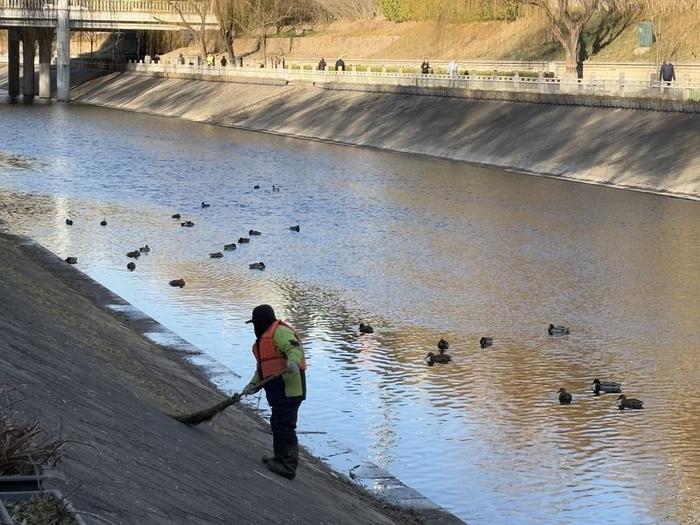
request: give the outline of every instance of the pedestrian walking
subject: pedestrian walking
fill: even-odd
[[[321,71],[325,71],[327,64],[324,58],[321,58],[318,64],[317,69],[317,70]]]
[[[181,53],[180,52],[178,59],[179,64],[181,65],[185,65],[185,58],[183,54]]]
[[[457,64],[455,57],[448,64],[447,71],[448,75],[453,78],[456,76],[458,67]]]
[[[422,63],[420,67],[421,69],[421,73],[425,75],[429,74],[431,69],[427,56]]]
[[[222,55],[220,62],[221,66],[222,67],[226,67],[228,62],[225,55]]]
[[[337,71],[345,71],[345,63],[341,56],[339,57],[335,64],[336,70]]]
[[[206,58],[206,62],[208,67],[213,67],[215,64],[215,59],[213,54],[212,53],[208,53]]]
[[[252,348],[257,363],[256,371],[248,385],[243,389],[242,394],[247,395],[257,391],[257,385],[262,381],[272,377],[279,376],[264,385],[265,394],[271,409],[270,423],[273,436],[273,457],[263,456],[262,461],[270,471],[291,480],[295,477],[298,464],[298,442],[296,431],[298,411],[302,401],[306,398],[305,357],[300,338],[289,324],[276,318],[273,308],[269,305],[259,305],[253,309],[252,318],[245,322],[253,324],[256,340]]]
[[[660,81],[671,82],[676,80],[675,72],[675,68],[673,64],[666,60],[665,59],[660,69],[659,78]]]

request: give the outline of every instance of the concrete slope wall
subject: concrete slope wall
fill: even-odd
[[[77,101],[214,123],[248,129],[411,153],[418,153],[587,182],[662,193],[700,200],[700,114],[690,114],[484,101],[425,96],[323,90],[313,86],[287,87],[161,79],[121,74],[88,82],[73,92]]]

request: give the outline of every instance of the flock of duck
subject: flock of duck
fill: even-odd
[[[632,398],[627,398],[622,392],[622,384],[618,382],[606,381],[600,381],[597,377],[591,384],[594,395],[599,396],[602,394],[620,394],[617,399],[619,410],[632,409],[643,409],[643,401]],[[451,362],[452,356],[446,352],[449,348],[449,342],[442,338],[437,342],[438,353],[430,352],[426,355],[425,360],[430,367],[436,364],[446,364]],[[567,335],[571,332],[568,327],[550,324],[547,331],[550,336],[560,336]],[[574,396],[563,387],[558,390],[558,399],[560,404],[565,405],[571,405]],[[493,345],[493,337],[480,337],[479,344],[482,349],[488,348]],[[362,334],[367,334],[374,333],[373,327],[368,324],[360,323],[358,331]]]
[[[643,409],[643,403],[640,399],[628,398],[622,393],[621,382],[601,381],[596,378],[592,384],[592,389],[595,396],[612,393],[620,394],[618,398],[618,405],[620,410],[631,409]],[[449,348],[449,342],[442,338],[437,342],[438,353],[428,352],[425,359],[429,366],[436,364],[446,364],[451,362],[452,356],[446,352]],[[571,332],[568,327],[549,324],[547,331],[550,336],[560,336],[567,335]],[[558,390],[558,399],[560,404],[565,405],[571,404],[574,396],[563,387]],[[151,250],[147,244],[132,251],[127,252],[126,256],[131,259],[138,259],[143,253],[148,254]],[[250,238],[260,236],[261,232],[250,229],[247,237],[241,237],[237,240],[238,245],[250,243]],[[483,349],[493,346],[493,337],[480,337],[479,346]],[[370,324],[360,323],[358,331],[362,334],[370,334],[375,332]],[[182,278],[169,281],[169,286],[182,288],[187,284]],[[249,269],[263,271],[266,267],[264,262],[249,263]],[[223,244],[223,251],[232,251],[237,249],[237,243]],[[225,257],[222,251],[209,253],[210,258],[217,259]],[[192,228],[196,224],[190,220],[186,220],[180,223],[181,227]],[[127,263],[127,269],[132,272],[137,269],[134,260]],[[77,257],[69,256],[64,261],[70,264],[77,264]],[[300,232],[300,225],[295,225],[288,228],[293,232]],[[180,213],[175,213],[170,217],[175,220],[180,220],[182,217]],[[208,209],[211,205],[206,202],[201,202],[201,209]],[[64,222],[71,227],[75,222],[68,217]],[[280,192],[279,186],[273,185],[272,192]],[[107,226],[107,222],[104,218],[100,223],[101,227]],[[260,189],[260,185],[255,185],[253,189]]]
[[[217,259],[224,257],[224,251],[231,251],[236,250],[238,244],[245,244],[250,243],[250,238],[261,235],[260,231],[250,229],[248,232],[248,237],[240,237],[237,242],[222,245],[224,250],[208,254],[210,258]],[[126,257],[132,259],[137,260],[143,253],[148,254],[151,250],[147,244],[134,250],[126,253]],[[185,280],[180,278],[169,281],[169,286],[183,288],[186,284]],[[263,261],[249,264],[249,269],[262,271],[267,267]],[[195,226],[194,222],[190,220],[185,220],[179,223],[181,227],[191,228]],[[77,257],[69,256],[64,261],[69,264],[77,264],[78,260]],[[136,263],[133,261],[129,261],[126,266],[128,270],[132,272],[136,270]],[[300,232],[300,225],[289,226],[289,230],[293,232]],[[205,202],[201,202],[200,208],[205,209],[210,208],[212,204]],[[177,220],[183,219],[181,213],[176,213],[171,216],[172,219]],[[71,226],[75,225],[73,219],[67,218],[65,221],[66,225]],[[272,185],[272,192],[280,192],[280,186]],[[104,218],[100,223],[101,226],[107,226],[108,222]],[[260,189],[260,185],[254,185],[254,189]]]

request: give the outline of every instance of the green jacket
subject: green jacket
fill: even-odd
[[[289,361],[293,361],[300,365],[304,356],[304,351],[300,341],[296,337],[293,331],[280,323],[275,331],[273,338],[274,345],[277,352]],[[282,377],[286,397],[305,397],[305,385],[304,374],[303,370],[300,374],[284,373]],[[257,385],[260,381],[260,377],[257,368],[254,376],[250,379],[250,384]]]

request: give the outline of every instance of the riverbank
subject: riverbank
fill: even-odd
[[[177,79],[117,73],[83,83],[73,90],[72,98],[77,102],[328,142],[426,155],[575,181],[700,200],[700,114],[677,113],[472,100],[460,98],[379,93],[366,90],[343,91],[302,84],[281,86]]]
[[[194,523],[371,523],[375,524],[462,523],[436,508],[419,514],[386,506],[335,474],[306,453],[296,481],[291,482],[269,475],[258,459],[269,450],[270,438],[267,426],[249,410],[239,406],[231,407],[210,425],[189,428],[166,415],[198,409],[222,397],[202,371],[184,359],[196,349],[184,348],[179,352],[153,343],[141,334],[158,324],[128,308],[114,295],[40,246],[19,237],[0,236],[0,261],[5,269],[0,276],[0,334],[0,390],[7,393],[18,417],[36,418],[52,434],[68,440],[59,468],[67,479],[58,485],[89,523],[147,523],[151,524]]]

